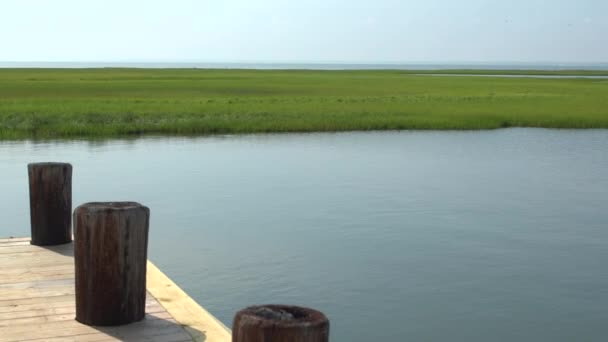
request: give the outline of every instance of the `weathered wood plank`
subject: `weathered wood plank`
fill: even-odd
[[[25,282],[26,281],[51,280],[69,279],[73,279],[74,275],[73,270],[65,270],[63,271],[59,271],[51,272],[43,274],[35,273],[30,273],[15,275],[7,275],[1,276],[5,284]]]
[[[167,309],[180,324],[184,325],[186,329],[192,336],[195,341],[210,341],[227,342],[231,341],[231,334],[230,330],[208,312],[200,306],[189,296],[163,273],[152,263],[148,262],[147,282],[148,286],[148,290],[154,297],[158,299],[159,303]]]
[[[51,307],[54,308],[69,306],[75,307],[74,296],[67,296],[47,297],[39,298],[16,300],[0,302],[0,313],[25,311],[42,309]],[[148,295],[146,299],[146,306],[155,305],[160,304],[152,296]]]
[[[67,256],[50,256],[47,258],[42,257],[32,258],[22,258],[8,259],[0,258],[0,268],[5,268],[9,269],[20,268],[27,269],[30,267],[45,267],[59,265],[68,265],[72,263],[71,257]]]
[[[48,322],[40,324],[31,324],[7,327],[1,328],[0,342],[8,342],[57,337],[62,337],[101,332],[120,339],[124,338],[147,337],[183,332],[183,328],[173,319],[154,317],[161,314],[148,314],[144,320],[128,325],[109,327],[95,327],[84,325],[72,319],[61,321]]]
[[[33,250],[29,251],[26,251],[18,253],[4,253],[0,258],[0,260],[5,259],[3,260],[16,259],[33,259],[45,257],[66,257],[73,258],[72,254],[67,255],[55,253],[51,253],[47,250]],[[9,247],[4,247],[7,248]]]
[[[9,238],[0,238],[0,244],[7,242],[21,242],[25,241],[29,243],[31,239],[30,237],[11,237]]]
[[[53,252],[62,254],[67,252],[69,255],[73,255],[73,246],[72,242],[71,243],[53,246],[46,246],[42,247],[28,244],[12,246],[8,246],[0,248],[0,254],[11,254],[24,252],[41,251]]]
[[[65,287],[70,288],[73,284],[73,279],[67,279],[49,280],[45,280],[33,281],[29,281],[17,283],[10,283],[8,284],[0,283],[0,295],[3,290],[20,289],[40,289],[61,287]]]
[[[3,279],[3,276],[16,275],[23,274],[21,275],[30,274],[37,274],[35,273],[46,274],[52,273],[55,271],[69,269],[74,271],[74,267],[73,263],[65,263],[67,264],[48,266],[30,266],[23,268],[0,268],[0,279]]]
[[[75,309],[70,313],[68,309],[68,313],[52,314],[8,319],[0,320],[0,328],[5,327],[15,327],[21,325],[25,325],[29,326],[33,324],[40,324],[52,322],[68,321],[74,320],[75,316]],[[147,313],[150,318],[167,319],[173,319],[161,306],[160,310],[157,306],[156,310],[153,310]]]
[[[11,270],[17,269],[26,270],[29,268],[27,262],[21,260],[19,261],[15,261],[17,262],[10,264],[12,263],[5,264],[0,266],[2,269]],[[34,261],[30,263],[31,267],[35,267],[46,268],[57,266],[57,263],[50,260],[51,261],[37,260],[39,261]],[[64,265],[69,265],[67,264],[61,264]]]
[[[74,295],[75,292],[73,287],[63,286],[64,287],[49,288],[39,289],[35,288],[21,289],[4,289],[0,290],[0,298],[3,298],[0,301],[31,298],[36,298],[52,296]]]
[[[121,340],[104,333],[97,333],[77,335],[67,337],[47,338],[41,339],[25,340],[28,342],[98,342],[115,341],[138,342],[185,342],[192,341],[191,337],[183,332],[173,333],[165,335],[161,335],[146,337],[129,337],[125,338],[124,335]]]
[[[0,321],[34,317],[68,314],[75,312],[73,303],[67,303],[63,305],[55,307],[42,307],[35,309],[26,310],[18,311],[14,311],[0,312]]]
[[[78,323],[75,319],[75,302],[73,244],[44,247],[29,245],[29,238],[0,239],[0,342],[27,341],[124,341],[179,342],[191,341],[222,342],[230,342],[230,331],[189,297],[151,263],[147,263],[148,273],[145,306],[146,317],[143,321],[124,326],[108,327],[92,327]]]
[[[28,241],[8,241],[0,242],[0,248],[10,247],[17,246],[26,246],[30,245],[29,239]]]
[[[75,314],[75,302],[68,302],[70,303],[65,303],[59,306],[52,306],[40,307],[35,309],[16,311],[0,312],[0,324],[4,321],[8,321],[17,319],[38,317],[43,316],[49,316],[71,314]],[[147,303],[145,309],[147,313],[158,313],[167,311],[158,302],[154,301],[153,302]]]
[[[67,301],[73,301],[73,295],[67,294],[65,295],[52,296],[42,297],[34,297],[11,299],[4,299],[0,298],[0,309],[7,307],[17,307],[21,305],[43,304]]]
[[[113,341],[119,341],[116,339],[111,337],[111,336],[104,333],[97,332],[97,333],[82,334],[70,336],[55,337],[47,338],[49,337],[24,340],[22,341],[33,342],[90,342]]]
[[[39,310],[51,307],[54,308],[59,308],[71,306],[74,306],[74,300],[65,300],[67,301],[48,302],[44,302],[40,301],[35,303],[18,305],[18,304],[0,306],[0,316],[6,313],[13,314],[17,314],[23,311],[30,311]]]

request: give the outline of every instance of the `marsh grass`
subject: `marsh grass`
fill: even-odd
[[[187,135],[235,133],[421,129],[490,129],[506,127],[589,128],[608,128],[608,81],[600,79],[552,79],[473,77],[434,77],[419,75],[422,71],[279,71],[172,69],[0,69],[0,139],[102,137],[150,134]],[[453,73],[465,73],[470,71],[454,70]],[[487,70],[485,74],[494,74],[498,71]]]

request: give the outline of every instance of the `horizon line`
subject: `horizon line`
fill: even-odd
[[[29,61],[0,60],[0,64],[34,64],[38,63],[43,64],[88,64],[86,63],[96,64],[184,64],[192,63],[199,64],[242,64],[283,65],[287,64],[300,65],[310,64],[315,65],[537,65],[541,64],[548,65],[608,65],[608,61],[235,61],[216,61],[194,60],[67,60],[47,61],[27,60]]]

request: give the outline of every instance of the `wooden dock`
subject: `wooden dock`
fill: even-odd
[[[147,285],[146,316],[143,321],[122,326],[106,327],[94,327],[81,324],[75,320],[75,297],[73,247],[72,243],[56,246],[42,247],[30,245],[30,238],[9,238],[0,240],[0,342],[19,341],[163,341],[180,342],[184,341],[231,342],[231,331],[185,293],[148,260],[147,267]]]

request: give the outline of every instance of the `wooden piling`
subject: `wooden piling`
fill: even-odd
[[[145,313],[147,248],[149,225],[149,209],[136,202],[107,202],[105,203],[89,203],[81,205],[74,211],[75,239],[74,250],[75,266],[76,320],[84,324],[102,326],[126,324],[142,320]]]
[[[327,342],[329,338],[329,321],[323,313],[312,309],[294,306],[278,305],[265,305],[261,306],[254,306],[246,308],[238,312],[234,317],[232,340],[234,342]]]
[[[30,204],[31,238],[31,244],[40,246],[64,244],[72,241],[71,222],[72,198],[72,165],[65,163],[32,163],[28,165]]]

